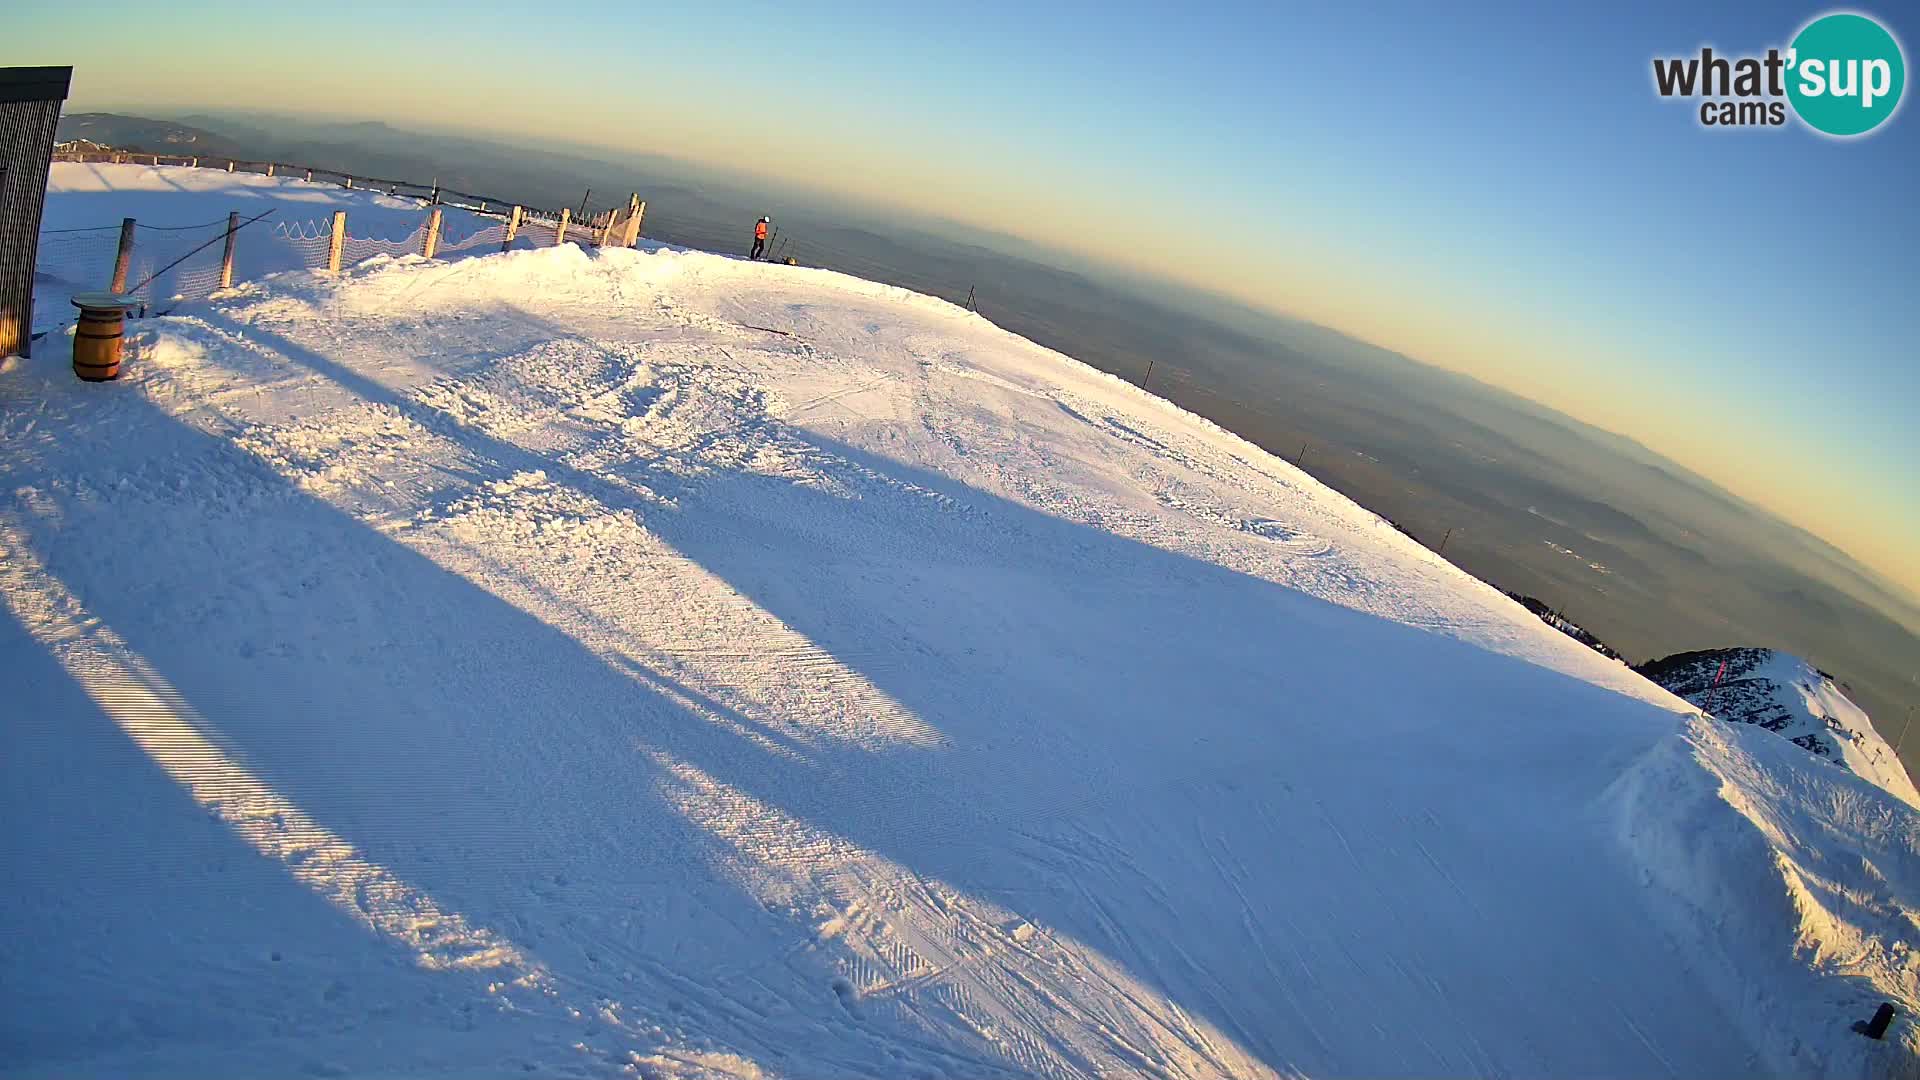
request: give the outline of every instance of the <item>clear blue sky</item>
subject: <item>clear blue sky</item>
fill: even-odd
[[[76,105],[240,105],[555,134],[750,170],[972,222],[1230,293],[1480,377],[1644,442],[1843,546],[1912,588],[1920,586],[1920,120],[1911,103],[1875,136],[1841,143],[1798,128],[1704,131],[1689,104],[1655,98],[1649,60],[1711,46],[1736,54],[1782,45],[1824,6],[1767,4],[1574,8],[1234,4],[1153,14],[1103,5],[973,4],[638,5],[587,0],[562,7],[343,3],[304,8],[219,1],[169,11],[147,3],[27,0],[10,12],[0,63],[76,62]],[[1867,7],[1908,44],[1920,37],[1920,11]]]

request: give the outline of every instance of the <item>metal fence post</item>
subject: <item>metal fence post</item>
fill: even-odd
[[[220,289],[232,288],[233,270],[239,215],[238,211],[231,211],[228,222],[223,257],[220,282]]]
[[[334,211],[330,239],[328,271],[337,274],[340,269],[344,242],[346,235],[346,211]]]
[[[428,222],[424,243],[424,257],[428,259],[434,258],[439,244],[442,222],[442,210],[436,206],[431,212]]]
[[[136,223],[134,217],[123,218],[110,289],[116,295],[125,291],[132,253],[135,241]]]

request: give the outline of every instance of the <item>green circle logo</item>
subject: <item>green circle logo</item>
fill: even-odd
[[[1890,117],[1897,108],[1904,88],[1904,59],[1899,44],[1889,32],[1870,17],[1850,13],[1836,13],[1819,17],[1799,32],[1788,51],[1788,96],[1796,113],[1810,126],[1829,135],[1845,137],[1867,133]]]

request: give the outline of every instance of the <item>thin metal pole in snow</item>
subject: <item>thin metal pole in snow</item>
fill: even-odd
[[[1436,552],[1442,554],[1453,530],[1453,529],[1448,528]]]

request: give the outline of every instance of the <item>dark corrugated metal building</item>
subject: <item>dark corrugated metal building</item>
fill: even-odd
[[[33,277],[38,239],[56,127],[71,84],[71,67],[0,67],[0,356],[29,352]]]

